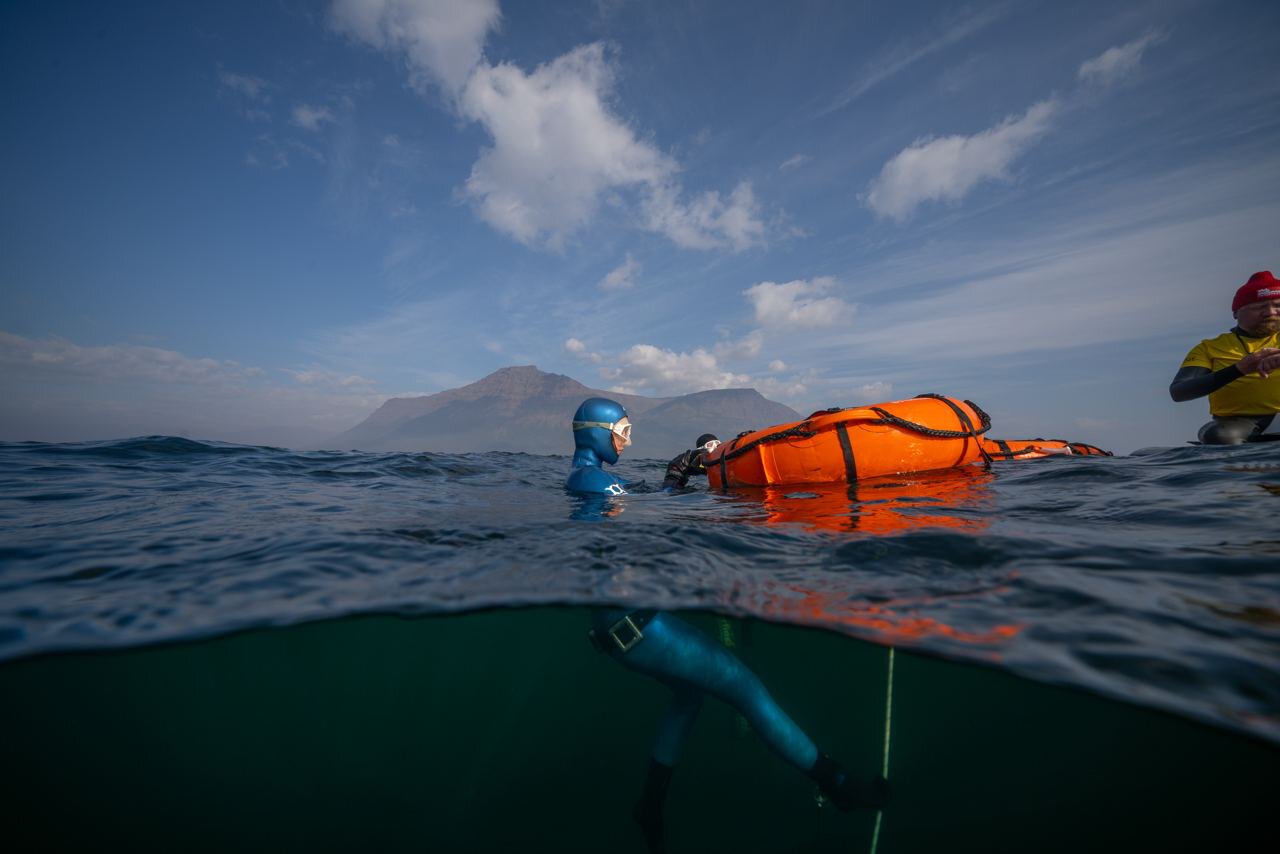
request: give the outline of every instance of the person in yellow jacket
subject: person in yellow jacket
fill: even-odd
[[[1267,270],[1252,275],[1236,293],[1231,307],[1237,325],[1226,333],[1202,341],[1188,353],[1170,386],[1170,395],[1176,403],[1208,396],[1212,420],[1199,430],[1199,440],[1205,444],[1236,444],[1259,440],[1280,410],[1280,282]]]

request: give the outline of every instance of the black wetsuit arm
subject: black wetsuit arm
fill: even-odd
[[[703,463],[704,453],[699,449],[694,449],[682,453],[669,462],[666,469],[663,486],[664,489],[682,489],[686,487],[690,476],[701,474],[705,474],[706,469]]]
[[[1233,364],[1215,372],[1206,367],[1190,366],[1180,368],[1169,387],[1170,395],[1175,402],[1182,402],[1199,398],[1207,395],[1244,376]]]

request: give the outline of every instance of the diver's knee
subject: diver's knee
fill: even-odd
[[[1257,425],[1254,421],[1242,419],[1227,419],[1212,421],[1204,425],[1200,430],[1198,435],[1201,442],[1207,445],[1232,445],[1248,442],[1256,431]]]

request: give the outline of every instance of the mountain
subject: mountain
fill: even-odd
[[[570,424],[573,412],[584,399],[595,396],[608,397],[622,403],[634,424],[633,443],[627,454],[637,458],[668,458],[690,447],[698,435],[707,431],[727,439],[742,431],[800,419],[798,413],[786,406],[766,399],[753,389],[710,390],[671,398],[653,398],[592,389],[566,376],[542,372],[533,366],[505,367],[472,384],[431,395],[390,399],[364,421],[327,444],[332,447],[372,450],[421,450],[447,452],[516,451],[539,454],[570,454],[573,449]]]

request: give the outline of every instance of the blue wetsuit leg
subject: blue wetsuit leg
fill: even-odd
[[[819,756],[816,747],[804,732],[773,699],[758,677],[735,656],[718,643],[683,621],[667,613],[659,613],[643,628],[644,638],[628,652],[610,651],[611,656],[628,668],[655,678],[672,688],[675,693],[672,705],[661,721],[654,747],[654,759],[672,766],[700,706],[700,693],[704,691],[725,702],[739,712],[776,753],[802,771],[811,769]],[[628,611],[598,610],[592,614],[597,632],[605,630]]]
[[[671,704],[660,719],[655,736],[652,751],[652,758],[667,766],[674,766],[678,760],[683,746],[700,710],[703,700],[704,692],[695,686],[684,683],[667,682],[673,693]]]

